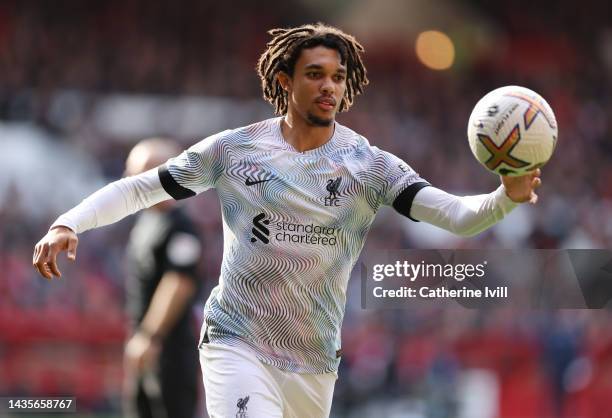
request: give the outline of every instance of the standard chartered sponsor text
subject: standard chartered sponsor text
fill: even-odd
[[[278,231],[275,235],[276,240],[280,242],[287,242],[309,244],[315,244],[335,246],[337,243],[337,234],[340,230],[339,228],[329,227],[313,224],[302,224],[283,221],[276,222],[276,230]]]

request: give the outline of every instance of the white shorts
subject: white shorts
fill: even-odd
[[[211,418],[237,418],[306,417],[329,417],[335,382],[338,376],[334,373],[320,374],[303,374],[287,372],[261,362],[252,352],[245,348],[228,346],[210,343],[201,344],[199,351],[206,396],[207,411]]]

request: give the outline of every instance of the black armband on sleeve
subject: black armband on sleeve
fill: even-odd
[[[164,164],[159,167],[158,172],[161,184],[165,191],[176,200],[185,199],[196,195],[196,193],[184,187],[177,183],[169,172],[167,166]]]
[[[392,206],[396,211],[414,221],[420,222],[410,216],[410,212],[413,200],[418,191],[426,187],[431,186],[428,182],[419,182],[410,185],[399,194],[394,201]]]

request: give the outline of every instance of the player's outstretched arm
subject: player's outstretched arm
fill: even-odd
[[[532,174],[520,177],[502,177],[502,186],[493,192],[488,194],[471,196],[456,196],[433,187],[426,187],[419,190],[415,196],[410,209],[410,217],[417,220],[424,221],[459,235],[466,236],[473,236],[489,228],[502,219],[520,203],[527,202],[536,203],[537,199],[535,189],[541,185],[540,169]]]
[[[72,260],[76,259],[77,234],[87,230],[111,224],[118,221],[131,214],[172,198],[163,188],[156,168],[135,176],[124,178],[108,185],[99,190],[84,200],[78,205],[59,217],[54,223],[47,234],[36,244],[33,256],[33,264],[36,269],[44,278],[51,279],[55,276],[61,277],[61,273],[57,265],[57,255],[64,251],[68,251],[68,258]]]

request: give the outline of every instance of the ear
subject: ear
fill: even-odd
[[[291,91],[292,86],[291,79],[285,72],[279,71],[277,75],[277,79],[283,89],[287,92]]]

